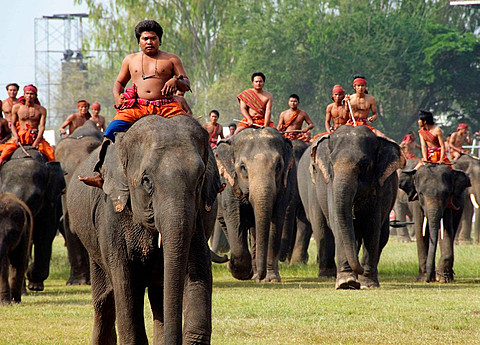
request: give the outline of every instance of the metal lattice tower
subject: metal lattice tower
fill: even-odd
[[[35,82],[39,92],[39,98],[48,111],[47,126],[52,126],[58,122],[63,120],[59,118],[58,110],[54,108],[55,99],[62,96],[55,93],[61,83],[63,73],[68,73],[68,69],[72,67],[82,69],[87,67],[83,62],[83,55],[82,44],[85,29],[82,20],[88,18],[88,14],[80,13],[78,14],[58,14],[51,16],[44,16],[41,18],[35,18]]]

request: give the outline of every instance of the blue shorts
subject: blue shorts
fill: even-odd
[[[128,130],[128,129],[134,124],[123,120],[112,120],[106,129],[104,133],[104,136],[115,142],[115,135],[113,135],[117,132],[124,132]]]

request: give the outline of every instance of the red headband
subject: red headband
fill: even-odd
[[[457,129],[457,131],[461,129],[467,129],[468,127],[468,125],[464,123],[459,123]]]
[[[337,85],[334,86],[332,90],[332,97],[335,93],[344,95],[345,93],[345,91],[342,86],[337,84]]]
[[[25,86],[23,90],[25,94],[26,91],[31,91],[35,93],[36,96],[37,94],[37,89],[34,85],[30,84],[30,85]]]
[[[362,78],[356,78],[355,80],[354,78],[353,85],[354,86],[358,84],[362,84],[362,83],[366,85],[367,85],[367,83],[366,79]]]
[[[94,102],[91,107],[92,109],[96,109],[100,110],[101,108],[101,107],[100,103],[96,102]]]
[[[88,108],[90,105],[87,101],[83,100],[81,100],[77,102],[77,107],[79,107],[83,105],[87,106]]]

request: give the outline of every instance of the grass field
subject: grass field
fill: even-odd
[[[318,279],[313,256],[308,266],[289,267],[282,265],[280,271],[283,281],[277,284],[256,284],[252,281],[242,282],[233,279],[224,265],[214,264],[213,315],[212,344],[443,344],[480,344],[480,246],[456,246],[455,282],[448,285],[416,283],[417,264],[415,244],[400,244],[392,237],[384,251],[379,266],[379,276],[381,287],[377,289],[353,291],[335,291],[333,279]],[[0,344],[86,344],[90,342],[93,315],[89,287],[67,287],[68,269],[66,251],[62,239],[56,237],[50,278],[45,282],[45,291],[24,296],[21,304],[0,307]],[[147,301],[145,314],[149,337],[152,333],[151,319]]]

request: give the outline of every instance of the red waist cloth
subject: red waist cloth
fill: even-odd
[[[299,140],[309,144],[311,139],[309,134],[308,133],[298,132],[285,132],[281,134],[286,138],[288,138],[291,140]]]
[[[370,125],[367,121],[367,119],[355,119],[357,127],[358,126],[363,125],[368,127],[370,130],[374,131],[375,129],[374,127]],[[346,125],[355,126],[351,118],[347,121]]]
[[[264,127],[265,121],[264,117],[260,115],[252,116],[253,124]],[[249,128],[253,127],[254,128],[258,128],[258,127],[253,125],[249,126],[246,122],[249,121],[244,117],[243,116],[242,122],[239,123],[237,127]],[[276,128],[273,122],[271,121],[269,121],[268,126],[271,127]]]
[[[19,129],[18,132],[19,141],[21,145],[32,145],[37,138],[38,130],[36,129]],[[8,160],[15,151],[19,146],[12,138],[4,144],[2,152],[0,156],[0,163]],[[54,149],[50,145],[43,137],[39,143],[38,150],[46,157],[48,161],[55,161]]]

